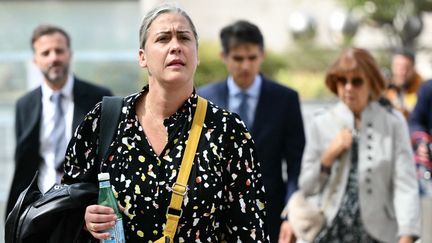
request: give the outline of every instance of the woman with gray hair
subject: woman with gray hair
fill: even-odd
[[[161,5],[149,12],[145,17],[140,29],[139,65],[148,70],[148,84],[139,92],[124,98],[124,103],[117,131],[108,151],[108,159],[102,162],[101,167],[110,173],[112,186],[118,201],[123,209],[124,232],[128,242],[203,242],[268,242],[268,237],[264,226],[265,208],[264,190],[259,164],[255,159],[255,148],[248,130],[238,116],[208,103],[203,126],[180,211],[169,208],[170,202],[182,162],[194,115],[197,111],[198,97],[194,89],[194,76],[198,63],[198,45],[195,27],[190,18],[184,11],[174,5]],[[101,108],[99,104],[90,112],[77,130],[68,148],[64,182],[90,181],[97,182],[98,164],[96,159]],[[114,225],[116,217],[111,208],[98,205],[87,206],[85,217],[86,228],[96,239],[104,239],[110,236],[105,231]],[[174,237],[168,237],[165,231],[170,230],[167,222],[168,214],[179,217],[178,227],[174,227]]]

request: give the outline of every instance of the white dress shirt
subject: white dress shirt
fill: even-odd
[[[64,173],[57,172],[56,167],[56,162],[54,161],[55,153],[55,147],[50,136],[54,127],[55,104],[51,100],[51,96],[55,92],[43,81],[41,87],[42,93],[42,114],[39,141],[40,139],[40,154],[42,155],[43,161],[39,168],[39,172],[38,185],[40,190],[44,193],[52,187],[55,183],[59,183]],[[73,91],[74,79],[72,74],[69,74],[66,82],[63,88],[59,91],[54,91],[63,93],[62,94],[62,107],[64,112],[65,124],[66,125],[65,138],[68,143],[72,135],[72,125],[74,105],[73,96]],[[64,151],[67,150],[65,146]]]

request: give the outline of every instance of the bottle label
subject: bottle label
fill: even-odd
[[[100,182],[99,183],[99,188],[102,188],[111,187],[110,182],[111,181],[102,181]]]
[[[110,236],[108,239],[102,240],[99,242],[104,243],[123,243],[127,242],[125,240],[123,225],[122,218],[118,219],[117,218],[115,226],[107,231],[110,235]]]

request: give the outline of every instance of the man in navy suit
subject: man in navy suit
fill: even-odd
[[[301,160],[305,142],[305,138],[298,94],[293,90],[265,78],[260,72],[261,65],[265,56],[263,36],[257,26],[247,21],[238,21],[223,28],[220,34],[223,49],[221,56],[230,74],[226,80],[210,84],[198,89],[198,94],[210,100],[219,106],[239,114],[249,129],[256,144],[257,152],[257,157],[260,163],[267,196],[267,219],[271,242],[277,242],[281,221],[280,214],[289,196],[296,190],[301,164]],[[288,182],[283,181],[282,162],[286,161],[286,172],[288,176]]]
[[[15,170],[6,210],[6,216],[12,209],[19,195],[30,183],[36,171],[39,171],[38,184],[41,191],[46,192],[55,183],[59,183],[63,173],[63,166],[65,150],[75,128],[80,124],[84,117],[103,97],[112,95],[110,90],[80,80],[71,73],[69,68],[72,55],[70,47],[70,37],[63,29],[50,25],[41,25],[34,30],[31,41],[33,52],[33,61],[43,74],[44,79],[40,86],[26,94],[17,101],[16,108],[15,131],[16,129]]]

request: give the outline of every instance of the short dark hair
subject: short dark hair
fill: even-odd
[[[220,33],[220,38],[224,54],[225,53],[229,53],[230,49],[234,46],[241,44],[251,43],[258,45],[262,49],[264,49],[264,40],[263,36],[261,32],[257,26],[247,21],[243,20],[239,20],[223,28]]]
[[[337,95],[337,77],[351,73],[361,75],[366,78],[369,82],[371,89],[371,100],[377,100],[381,97],[384,90],[386,86],[386,82],[382,75],[378,65],[373,57],[367,50],[359,48],[351,47],[343,50],[336,60],[330,67],[327,72],[325,79],[325,83],[328,88],[332,92]]]
[[[413,49],[405,47],[401,48],[398,48],[394,50],[393,55],[401,55],[409,59],[410,59],[413,64],[415,63],[415,51]]]
[[[40,25],[36,27],[33,31],[32,37],[31,40],[31,47],[34,52],[34,43],[41,37],[45,35],[50,35],[55,33],[59,33],[65,37],[66,39],[67,45],[69,49],[71,45],[71,43],[70,38],[66,31],[61,28],[57,26],[47,24],[41,25]]]

